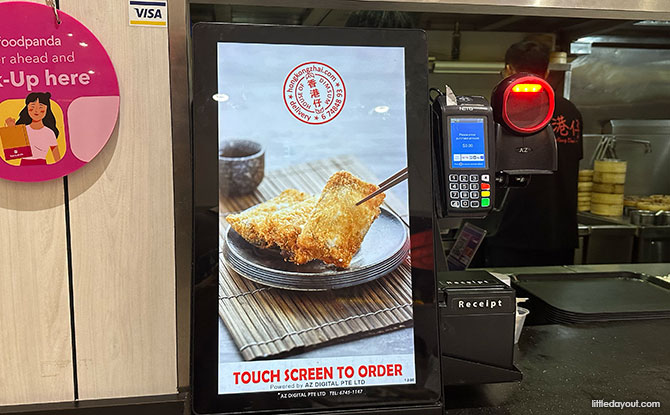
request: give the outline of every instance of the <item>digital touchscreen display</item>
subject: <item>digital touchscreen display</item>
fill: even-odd
[[[218,106],[219,172],[219,312],[218,394],[277,393],[277,399],[333,397],[339,393],[364,394],[367,387],[416,383],[407,181],[359,207],[354,204],[373,190],[374,186],[407,166],[405,49],[401,47],[274,44],[219,42],[217,46],[217,93],[212,96]],[[468,142],[477,147],[463,147],[459,154],[470,157],[483,152],[483,121],[459,123],[459,138],[454,143]]]
[[[482,117],[449,117],[450,147],[450,167],[453,169],[485,169],[487,166],[486,153],[486,120]]]

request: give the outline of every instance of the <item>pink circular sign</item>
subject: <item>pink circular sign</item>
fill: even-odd
[[[346,91],[344,83],[338,72],[330,66],[320,62],[306,62],[294,68],[285,79],[283,90],[285,104],[290,113],[299,120],[308,124],[324,124],[334,119],[342,110],[346,97]]]
[[[58,13],[61,23],[57,24],[53,9],[36,3],[16,1],[0,3],[0,178],[17,181],[30,182],[43,181],[62,177],[78,169],[93,159],[109,140],[117,121],[120,101],[118,81],[111,60],[99,40],[80,22],[63,12]]]

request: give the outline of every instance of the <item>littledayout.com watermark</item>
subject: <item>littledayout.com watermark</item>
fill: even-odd
[[[661,408],[661,403],[657,401],[642,401],[636,400],[632,401],[598,400],[592,400],[591,404],[593,408],[617,408],[621,409],[644,408]]]

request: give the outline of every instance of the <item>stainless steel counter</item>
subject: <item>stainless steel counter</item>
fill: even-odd
[[[625,216],[615,217],[607,217],[581,211],[578,215],[579,239],[579,248],[576,253],[575,264],[620,263],[634,262],[639,263],[670,262],[670,226],[642,225],[634,225],[630,223],[630,218]]]
[[[575,256],[575,264],[614,263],[628,263],[633,262],[633,254],[635,238],[637,228],[627,223],[621,218],[615,218],[611,219],[588,213],[578,213],[578,226],[579,246]]]
[[[606,216],[598,215],[588,212],[578,212],[578,220],[580,224],[597,226],[604,225],[616,225],[631,226],[630,218],[626,216]]]

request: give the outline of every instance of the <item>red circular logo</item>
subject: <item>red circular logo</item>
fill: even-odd
[[[336,70],[326,64],[318,62],[306,62],[294,68],[287,76],[283,88],[283,95],[285,104],[290,113],[300,121],[310,124],[324,124],[334,119],[341,111],[345,103],[346,93],[344,82]]]

